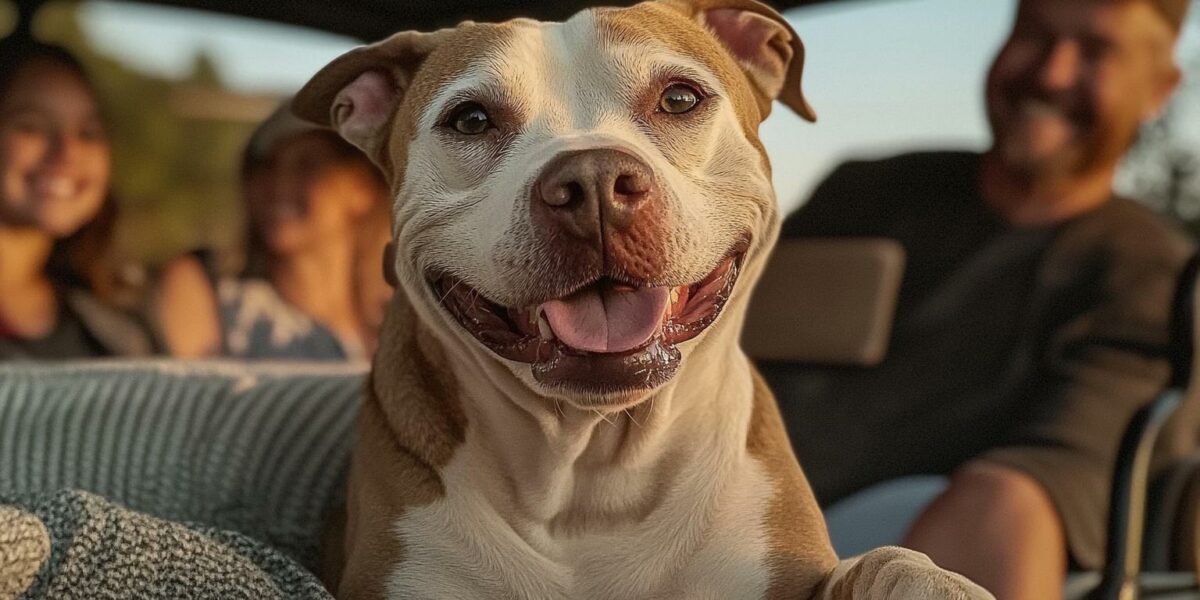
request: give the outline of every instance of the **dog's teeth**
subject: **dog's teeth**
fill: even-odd
[[[537,313],[537,325],[539,333],[541,339],[547,341],[554,339],[554,334],[550,325],[543,312],[539,311]]]
[[[673,308],[678,303],[679,297],[679,292],[678,288],[672,288],[670,291],[669,302],[669,306]]]

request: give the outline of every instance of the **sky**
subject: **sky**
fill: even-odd
[[[989,63],[1011,25],[1016,0],[892,0],[847,2],[790,11],[787,16],[807,46],[804,91],[820,117],[817,124],[807,124],[779,105],[760,131],[775,168],[775,182],[782,211],[797,207],[828,171],[846,158],[882,156],[914,148],[985,148],[989,139],[983,113],[982,84]],[[197,51],[209,53],[228,86],[248,92],[290,93],[304,83],[312,73],[341,53],[358,44],[357,40],[295,27],[168,7],[99,0],[83,4],[82,22],[85,30],[99,48],[144,71],[179,78],[190,69]],[[1194,30],[1184,42],[1185,49],[1200,45]]]

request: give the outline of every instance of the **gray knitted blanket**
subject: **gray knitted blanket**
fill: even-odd
[[[83,492],[65,491],[27,498],[0,498],[0,598],[35,599],[212,599],[283,599],[312,600],[332,598],[310,572],[278,551],[246,536],[209,527],[191,527],[138,513]]]
[[[365,375],[365,366],[162,362],[0,365],[0,496],[9,506],[0,510],[0,566],[25,555],[29,539],[13,540],[10,531],[46,531],[50,558],[42,561],[33,598],[227,598],[320,597],[298,573],[318,566],[321,529],[330,510],[340,502],[348,461],[351,434]],[[0,568],[0,600],[14,597],[4,588],[14,577]],[[241,593],[219,582],[244,582]]]

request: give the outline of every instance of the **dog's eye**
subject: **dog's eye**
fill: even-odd
[[[479,104],[469,103],[456,110],[449,122],[457,132],[467,135],[478,135],[484,133],[493,126],[488,114]]]
[[[689,112],[696,107],[700,103],[701,99],[700,93],[690,86],[680,83],[676,83],[668,87],[662,94],[660,98],[659,107],[663,112],[671,114],[681,114]]]

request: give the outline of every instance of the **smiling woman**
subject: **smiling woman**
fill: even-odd
[[[320,64],[355,44],[354,40],[321,32],[252,19],[146,3],[48,1],[35,12],[31,27],[37,38],[68,47],[87,68],[101,93],[112,140],[114,187],[118,193],[122,217],[114,237],[121,251],[154,267],[190,248],[214,248],[223,271],[236,271],[241,262],[243,209],[238,197],[237,168],[239,156],[251,131]]]
[[[22,39],[9,39],[0,46],[0,288],[0,357],[62,358],[145,353],[150,348],[134,325],[122,322],[116,312],[106,311],[98,299],[115,299],[118,286],[109,253],[116,208],[108,189],[111,169],[109,143],[96,95],[80,64],[64,50]]]

